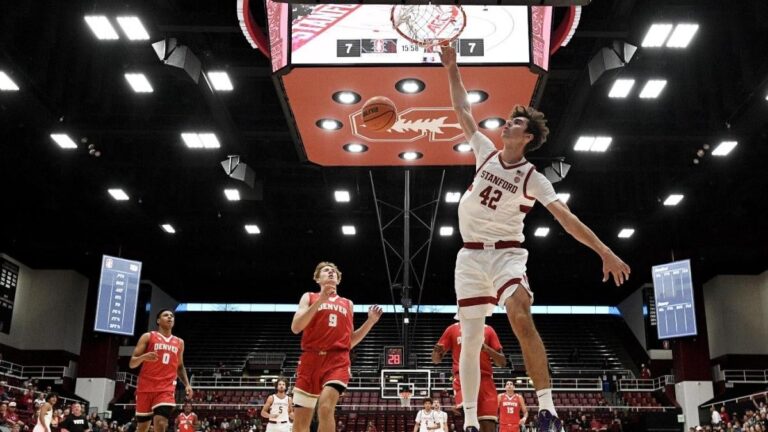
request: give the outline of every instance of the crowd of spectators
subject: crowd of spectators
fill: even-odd
[[[731,406],[722,405],[718,406],[714,405],[710,407],[710,413],[709,424],[702,425],[691,427],[689,432],[768,432],[768,407],[765,405],[768,400],[768,392],[758,397],[752,396],[747,404],[735,404]]]

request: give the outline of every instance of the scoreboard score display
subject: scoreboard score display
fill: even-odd
[[[392,6],[387,5],[333,4],[291,4],[291,64],[409,64],[440,63],[439,54],[412,43],[398,34],[390,19]],[[464,30],[455,42],[459,64],[521,64],[530,62],[530,9],[526,6],[488,6],[463,6],[467,18]]]
[[[133,335],[138,298],[142,264],[141,262],[103,255],[98,295],[96,317],[94,331],[123,335]]]
[[[403,346],[388,346],[384,348],[384,353],[385,367],[400,367],[404,366],[404,350]]]

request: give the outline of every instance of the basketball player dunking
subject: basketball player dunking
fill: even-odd
[[[527,420],[527,407],[522,396],[516,393],[514,385],[512,381],[507,381],[505,385],[505,392],[498,395],[499,427],[499,432],[520,432],[522,426]]]
[[[177,432],[193,432],[196,430],[198,422],[198,416],[192,411],[192,407],[190,403],[185,403],[183,406],[183,412],[178,415],[176,421]]]
[[[175,399],[174,395],[177,375],[181,380],[185,388],[186,397],[191,398],[193,394],[183,362],[184,341],[172,334],[175,316],[172,310],[164,309],[157,314],[158,331],[144,333],[140,338],[135,348],[129,363],[129,368],[135,368],[141,365],[136,392],[136,410],[137,432],[147,432],[152,419],[155,432],[166,432],[169,419],[175,407]]]
[[[570,235],[596,252],[603,261],[603,282],[612,275],[616,285],[621,285],[629,276],[630,268],[617,256],[557,198],[551,183],[524,158],[525,154],[538,148],[545,142],[549,131],[543,114],[530,107],[515,106],[501,132],[502,150],[497,150],[492,141],[478,130],[456,62],[456,52],[451,46],[443,46],[441,52],[442,62],[447,71],[452,103],[462,129],[473,150],[476,160],[476,174],[471,185],[461,198],[459,206],[459,224],[464,246],[458,253],[455,270],[455,287],[459,307],[458,316],[462,326],[462,349],[460,361],[460,373],[464,394],[465,427],[469,431],[477,430],[478,425],[476,397],[480,383],[479,353],[482,347],[485,316],[490,315],[497,304],[503,304],[513,331],[520,342],[526,369],[536,388],[540,410],[537,417],[539,431],[560,431],[562,426],[554,407],[545,349],[533,322],[530,310],[533,298],[526,274],[527,251],[521,247],[523,240],[523,219],[537,201],[541,202]]]
[[[261,412],[261,416],[267,419],[268,423],[266,428],[266,432],[290,432],[290,422],[294,418],[292,398],[287,395],[287,379],[280,377],[275,383],[276,393],[269,396]]]
[[[319,432],[335,432],[334,410],[341,394],[346,388],[350,377],[350,350],[362,340],[382,315],[382,309],[375,304],[368,309],[368,318],[360,328],[354,331],[353,320],[353,302],[337,295],[337,287],[341,280],[341,273],[334,263],[322,262],[315,267],[314,279],[320,287],[320,292],[303,294],[290,329],[296,334],[303,332],[301,344],[303,352],[299,362],[294,390],[294,432],[308,432],[316,405],[319,424]]]
[[[492,362],[500,367],[506,366],[506,361],[499,338],[492,326],[485,325],[483,345],[480,355],[481,382],[478,394],[475,399],[477,403],[477,413],[481,432],[494,432],[496,428],[497,412],[497,393],[493,378]],[[457,407],[461,406],[464,402],[459,364],[462,348],[462,335],[460,323],[454,323],[446,328],[443,334],[432,350],[432,361],[436,364],[441,362],[446,352],[450,351],[452,355],[452,368],[453,380],[452,384]]]

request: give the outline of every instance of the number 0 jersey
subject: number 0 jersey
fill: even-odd
[[[302,333],[301,347],[303,351],[310,351],[315,352],[337,350],[351,350],[351,335],[353,331],[353,316],[352,303],[348,299],[338,296],[334,296],[322,304]],[[318,301],[319,293],[309,293],[310,306]]]
[[[152,331],[150,334],[145,353],[153,352],[157,353],[158,359],[153,362],[146,361],[142,363],[137,385],[136,393],[153,392],[174,392],[176,384],[177,371],[179,363],[179,353],[183,343],[182,339],[172,335],[167,338],[158,332]]]
[[[460,231],[464,242],[473,242],[494,243],[498,241],[524,241],[523,220],[537,200],[546,206],[557,199],[553,186],[531,163],[524,159],[517,163],[508,166],[501,158],[501,152],[497,150],[490,139],[478,131],[472,137],[470,142],[476,158],[476,174],[471,184],[460,200],[459,210]]]

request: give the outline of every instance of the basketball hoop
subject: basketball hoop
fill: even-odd
[[[391,20],[394,28],[402,37],[419,46],[427,48],[450,43],[460,35],[466,26],[466,15],[461,6],[454,5],[408,4],[406,5],[394,5],[391,10]]]

